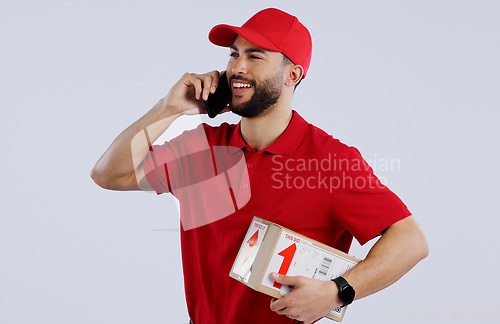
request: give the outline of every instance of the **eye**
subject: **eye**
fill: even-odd
[[[238,57],[238,53],[236,52],[231,52],[230,55],[230,57]]]
[[[250,58],[253,59],[258,59],[259,60],[263,58],[254,55],[250,55]]]

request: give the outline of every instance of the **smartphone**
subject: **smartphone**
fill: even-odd
[[[207,112],[210,118],[215,118],[222,110],[228,106],[232,99],[232,95],[230,87],[227,79],[226,72],[223,72],[220,76],[218,85],[215,92],[213,94],[209,94],[208,100],[204,101]]]

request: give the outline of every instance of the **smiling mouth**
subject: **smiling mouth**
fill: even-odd
[[[252,87],[252,85],[247,83],[233,82],[233,88],[239,89],[242,88],[248,88]]]
[[[230,83],[232,84],[232,89],[233,95],[241,95],[245,93],[250,90],[254,86],[251,84],[246,82],[242,82],[238,80],[234,80]]]

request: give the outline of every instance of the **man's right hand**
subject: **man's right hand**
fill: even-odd
[[[101,187],[114,190],[148,190],[150,186],[141,186],[145,178],[142,161],[150,149],[150,145],[160,137],[176,118],[182,115],[193,115],[207,113],[203,101],[210,93],[214,93],[219,81],[219,71],[213,71],[205,74],[186,73],[181,78],[171,89],[167,95],[159,101],[151,110],[121,133],[98,161],[91,172],[92,179]],[[228,107],[221,112],[229,111]]]
[[[217,70],[203,74],[185,73],[181,78],[171,89],[165,98],[163,99],[165,107],[169,109],[172,113],[188,115],[207,114],[203,101],[208,99],[209,94],[213,94],[218,86],[220,74]]]

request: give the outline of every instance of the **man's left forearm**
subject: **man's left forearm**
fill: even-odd
[[[400,278],[428,254],[427,243],[425,237],[414,219],[410,216],[388,227],[382,236],[372,248],[365,259],[343,276],[355,290],[355,299],[360,299],[376,292],[392,284]],[[326,314],[333,309],[342,305],[336,284],[331,281],[322,281],[301,276],[288,276],[272,274],[272,280],[282,284],[294,286],[294,289],[285,296],[279,299],[273,299],[270,305],[271,310],[281,315],[285,315],[308,324],[312,323]]]
[[[372,248],[365,259],[343,276],[355,290],[355,299],[359,299],[370,295],[387,287],[398,280],[421,260],[428,255],[428,248],[426,239],[422,231],[411,215],[406,218],[388,227],[382,236]]]

